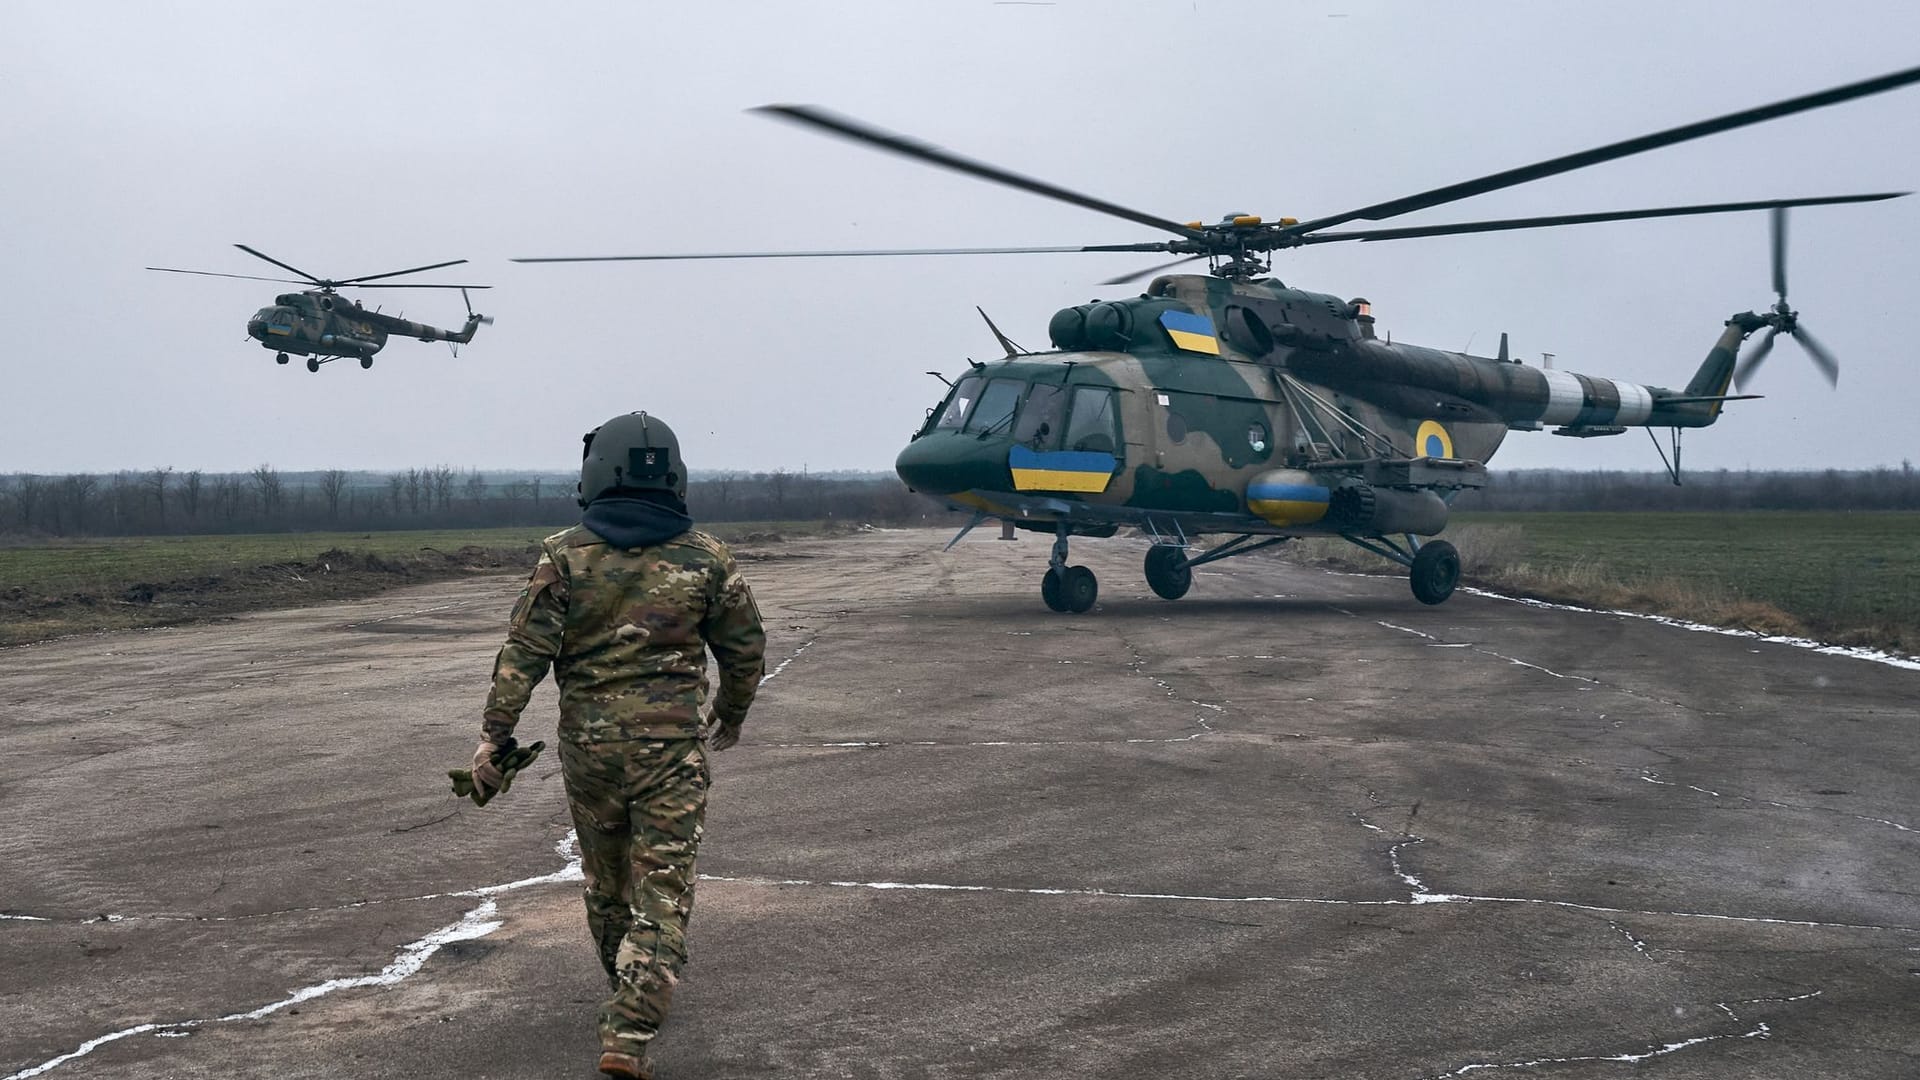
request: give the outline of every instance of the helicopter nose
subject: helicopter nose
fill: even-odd
[[[949,495],[972,490],[1011,491],[1011,474],[1007,464],[1008,444],[1004,438],[981,439],[976,435],[957,432],[935,432],[920,437],[903,449],[896,458],[896,472],[912,490],[931,495]]]
[[[265,340],[267,324],[263,319],[255,318],[248,321],[247,326],[247,331],[250,337],[260,340]]]

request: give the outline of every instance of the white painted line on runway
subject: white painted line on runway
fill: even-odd
[[[1764,1021],[1757,1021],[1751,1030],[1704,1036],[1698,1036],[1664,1044],[1649,1050],[1608,1055],[1593,1055],[1546,1058],[1500,1063],[1473,1063],[1442,1074],[1431,1074],[1421,1080],[1443,1080],[1482,1071],[1537,1067],[1544,1065],[1591,1062],[1637,1064],[1655,1058],[1669,1055],[1701,1044],[1732,1039],[1767,1039],[1772,1031]],[[1787,997],[1757,998],[1715,1003],[1715,1007],[1736,1022],[1745,1023],[1730,1007],[1736,1004],[1789,1003],[1807,1000],[1821,995],[1823,991],[1817,989],[1808,993]]]
[[[559,871],[506,883],[412,899],[456,897],[482,898],[482,902],[459,919],[403,946],[378,974],[334,979],[294,990],[286,997],[251,1010],[214,1017],[140,1024],[89,1040],[73,1050],[26,1069],[7,1075],[0,1080],[28,1080],[90,1053],[104,1045],[136,1035],[149,1033],[172,1038],[206,1025],[261,1019],[284,1009],[342,990],[395,985],[417,973],[444,945],[486,937],[502,926],[494,896],[532,886],[584,879],[572,831],[554,849],[566,863]]]

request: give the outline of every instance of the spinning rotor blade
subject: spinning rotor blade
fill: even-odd
[[[308,284],[312,282],[295,279],[281,279],[247,275],[158,267],[145,267],[151,271],[171,272],[209,276],[216,276],[249,280],[296,283],[297,284]]]
[[[234,246],[256,257],[299,275],[308,282],[325,286],[329,283],[304,271],[266,255],[246,245],[236,243]]]
[[[374,289],[383,288],[406,289],[436,288],[449,289],[489,289],[491,285],[428,283],[396,283],[364,284],[348,281],[329,283],[340,287],[358,289]]]
[[[1707,120],[1504,171],[1420,193],[1308,221],[1290,227],[1288,231],[1296,236],[1354,220],[1381,220],[1686,141],[1920,82],[1920,67],[1902,71]]]
[[[1166,250],[1166,244],[1160,241],[1136,244],[1026,247],[845,250],[708,253],[656,254],[583,257],[523,257],[509,260],[521,263],[700,260],[725,259],[798,258],[1007,254],[1016,253],[1063,253]]]
[[[1780,303],[1784,303],[1787,289],[1785,263],[1786,247],[1786,228],[1787,216],[1784,208],[1775,208],[1770,215],[1773,286]]]
[[[1192,240],[1203,240],[1203,234],[1188,226],[1098,199],[961,156],[944,149],[810,105],[775,104],[756,107],[752,110],[825,131],[900,155],[1165,231]]]
[[[458,259],[409,269],[340,280],[331,284],[337,285],[347,285],[416,273],[466,263],[466,259]]]
[[[1514,230],[1614,221],[1723,213],[1770,209],[1776,214],[1776,229],[1785,207],[1878,201],[1911,194],[1907,192],[1882,193],[1712,204],[1485,221],[1371,230],[1309,234],[1298,238],[1302,243],[1311,244],[1350,240],[1375,241],[1471,233]],[[1775,270],[1776,291],[1783,292],[1784,272],[1780,254],[1784,242],[1776,231]]]
[[[1734,381],[1736,385],[1743,389],[1747,386],[1772,349],[1778,329],[1770,328],[1761,342],[1751,354],[1740,362],[1735,372]]]
[[[1200,258],[1204,258],[1204,255],[1193,255],[1176,260],[1106,280],[1099,283],[1106,286],[1126,284],[1151,275],[1156,275],[1163,271],[1182,265]]]
[[[1796,324],[1791,333],[1806,350],[1811,358],[1830,384],[1837,386],[1838,363],[1831,353],[1817,342],[1801,325]]]

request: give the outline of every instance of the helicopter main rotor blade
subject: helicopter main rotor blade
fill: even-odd
[[[207,276],[215,276],[248,280],[308,284],[312,282],[295,279],[282,279],[257,276],[160,267],[144,267],[151,271],[171,272]]]
[[[1775,208],[1770,215],[1770,223],[1773,287],[1780,302],[1784,304],[1787,291],[1786,272],[1786,212],[1784,208]]]
[[[1484,221],[1370,230],[1309,234],[1298,238],[1304,245],[1349,240],[1374,241],[1509,230],[1652,218],[1698,215],[1771,209],[1781,214],[1784,207],[1878,201],[1905,196],[1908,192],[1881,193],[1713,204]],[[1776,283],[1783,279],[1783,274],[1776,260]]]
[[[818,129],[900,155],[1172,233],[1190,240],[1203,240],[1203,234],[1183,224],[1118,205],[952,153],[940,147],[865,124],[860,121],[811,105],[773,104],[749,109]]]
[[[522,257],[509,260],[521,263],[535,263],[736,259],[957,255],[1156,251],[1167,251],[1166,242],[1148,242],[1137,244],[976,248],[837,250],[626,255],[582,257]]]
[[[1779,329],[1770,327],[1767,334],[1753,352],[1739,363],[1734,376],[1735,385],[1743,389],[1747,386],[1772,349]]]
[[[256,257],[299,275],[308,282],[325,286],[327,282],[304,271],[266,255],[246,245],[236,243],[234,246]]]
[[[347,282],[336,282],[339,287],[358,289],[422,289],[431,288],[468,290],[469,289],[490,289],[491,285],[430,283],[390,283],[370,284]]]
[[[1164,271],[1207,256],[1201,255],[1192,255],[1186,257],[1099,282],[1104,286],[1127,284],[1150,275],[1156,275]]]
[[[449,261],[403,270],[339,280],[332,282],[336,285],[347,285],[416,273],[466,263],[466,259],[458,259]]]
[[[1912,68],[1870,79],[1528,165],[1404,197],[1300,223],[1288,229],[1297,236],[1354,220],[1381,220],[1686,141],[1920,82],[1920,68]]]
[[[1837,359],[1805,330],[1804,326],[1797,323],[1791,333],[1806,350],[1811,358],[1830,384],[1837,386],[1838,368]]]

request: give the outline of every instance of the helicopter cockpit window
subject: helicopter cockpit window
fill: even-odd
[[[980,434],[1004,433],[1011,427],[1016,407],[1026,384],[1015,379],[995,379],[989,381],[981,394],[979,403],[964,427],[965,432]]]
[[[976,376],[968,376],[959,380],[949,398],[946,406],[935,425],[936,429],[958,429],[962,424],[970,406],[977,398],[983,380]]]
[[[1050,448],[1058,442],[1068,398],[1066,387],[1050,384],[1034,384],[1019,412],[1013,434],[1015,441],[1030,446],[1036,450]]]
[[[1065,440],[1065,449],[1072,451],[1087,451],[1117,453],[1119,445],[1119,432],[1112,391],[1094,387],[1075,388]]]

